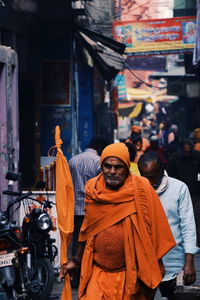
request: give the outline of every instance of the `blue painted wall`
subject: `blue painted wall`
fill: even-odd
[[[92,69],[88,66],[82,63],[79,63],[78,68],[79,93],[79,138],[81,150],[84,150],[88,145],[94,133],[93,118],[93,84]]]

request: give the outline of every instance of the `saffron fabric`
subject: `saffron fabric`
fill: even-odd
[[[196,142],[198,143],[195,143],[194,148],[194,150],[199,151],[200,151],[200,142]]]
[[[151,290],[145,286],[140,282],[140,291],[138,291],[137,296],[131,295],[127,295],[125,292],[125,279],[126,273],[125,271],[121,271],[113,273],[107,272],[95,265],[93,265],[92,272],[92,276],[88,284],[86,294],[80,299],[83,300],[137,300],[154,299],[154,297],[156,290]]]
[[[140,281],[149,288],[153,289],[157,287],[163,277],[163,268],[160,260],[169,250],[175,246],[175,242],[165,214],[159,199],[157,195],[149,183],[147,179],[130,174],[125,181],[124,185],[117,190],[110,190],[106,188],[104,178],[102,172],[98,176],[88,181],[86,185],[85,212],[85,216],[79,237],[79,241],[86,241],[86,244],[82,261],[80,286],[79,289],[79,299],[90,300],[90,298],[86,298],[87,290],[93,275],[93,271],[94,239],[97,234],[122,220],[124,233],[124,244],[126,268],[124,281],[123,290],[124,297],[123,300],[128,299],[144,299],[150,299],[142,294],[139,296],[141,286]]]
[[[87,289],[85,296],[82,297],[81,300],[103,300],[101,299],[110,300],[130,300],[134,299],[133,296],[125,295],[124,296],[125,275],[125,271],[115,272],[113,273],[107,272],[103,270],[95,265],[93,265],[92,274],[91,280],[90,280],[88,284]]]
[[[67,161],[61,149],[62,141],[60,137],[60,127],[56,125],[55,134],[55,147],[57,148],[56,165],[56,205],[58,220],[58,226],[60,231],[61,241],[61,265],[67,262],[67,257],[68,247],[70,243],[74,227],[74,196],[73,185],[71,175]],[[67,299],[72,300],[71,288],[70,283],[69,276],[65,276],[65,282],[61,298],[63,300]]]
[[[101,166],[103,162],[106,158],[111,157],[115,157],[120,159],[124,162],[128,169],[129,169],[130,165],[130,157],[129,152],[127,146],[123,143],[118,142],[116,143],[111,144],[104,148],[104,149],[102,152],[100,160],[100,162]]]

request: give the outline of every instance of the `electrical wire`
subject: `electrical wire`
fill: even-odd
[[[154,0],[150,0],[145,3],[134,8],[129,10],[128,12],[124,13],[121,14],[116,16],[115,19],[124,15],[128,14],[133,11],[139,9],[137,8],[145,7],[145,5],[146,5],[153,1]]]
[[[130,68],[126,62],[125,63],[125,59],[121,59],[123,60],[121,61],[124,65],[124,67],[136,78],[142,83],[148,87],[153,88],[159,89],[158,88],[158,87],[151,84],[147,82],[146,82],[142,79],[132,70]],[[89,12],[87,8],[85,8],[86,11],[88,15],[93,21],[93,23],[97,26],[97,30],[98,29],[101,34],[102,32],[98,26],[99,26],[99,23],[96,23],[94,19],[90,13]],[[179,77],[179,79],[178,79],[174,82],[173,83],[174,86],[174,83],[177,83],[184,79],[183,78],[187,76],[187,74],[184,75]],[[121,77],[117,82],[117,84],[115,81],[114,86],[115,88],[119,83],[121,79]],[[123,71],[120,72],[123,72],[121,75],[125,74],[124,73],[124,69],[125,70],[124,68]],[[146,2],[146,4],[152,1],[153,0],[149,0],[151,1]],[[81,1],[83,4],[83,0]],[[192,70],[192,65],[191,68]],[[140,7],[139,5],[138,7]],[[168,86],[169,88],[169,85]]]
[[[130,68],[123,58],[121,62],[125,65],[123,66],[136,78],[142,83],[147,86],[147,87],[152,88],[158,89],[158,87],[151,84],[147,82],[146,82],[142,79],[131,69]],[[173,84],[174,86],[174,83],[177,83],[184,79],[183,78],[187,76],[188,73],[184,74],[185,75],[178,77],[180,78],[176,80]],[[91,15],[88,11],[86,8],[86,10],[90,18],[94,21],[93,17]],[[116,87],[119,83],[121,79],[116,83],[114,83],[114,87]],[[102,33],[99,28],[98,25],[97,27],[101,34]],[[97,25],[95,22],[93,23],[96,25]],[[124,74],[124,70],[123,68],[123,72]],[[192,65],[191,68],[192,70]],[[82,1],[83,3],[83,0]],[[169,88],[169,85],[168,86]]]
[[[147,86],[147,87],[152,88],[158,89],[158,87],[151,84],[147,82],[142,79],[131,69],[130,68],[126,62],[124,60],[124,63],[125,69],[123,69],[123,74],[125,70],[126,69],[136,78],[142,83]],[[192,64],[191,66],[188,70],[184,75],[180,75],[178,79],[173,82],[172,84],[168,84],[167,87],[169,88],[171,86],[184,80],[192,69],[193,68]],[[164,75],[159,76],[161,77],[167,77],[167,73],[166,76]],[[118,84],[115,84],[115,88],[117,85]],[[119,84],[119,81],[118,82]]]
[[[150,0],[145,3],[134,8],[129,10],[128,12],[124,13],[121,14],[114,17],[110,17],[107,12],[106,14],[108,15],[108,19],[107,17],[102,21],[100,23],[96,23],[96,25],[105,25],[103,24],[107,21],[112,21],[117,19],[118,17],[129,14],[132,11],[136,10],[141,7],[143,7],[153,1],[154,0]],[[93,8],[98,11],[103,12],[105,16],[105,12],[105,11],[101,9],[96,7],[90,3],[87,3],[87,5]],[[173,9],[175,9],[179,7],[186,2],[184,1],[181,3],[180,3],[173,7]],[[82,0],[81,2],[83,3],[84,1]]]
[[[37,26],[35,26],[35,23],[30,21],[27,17],[26,13],[22,10],[21,9],[17,4],[12,2],[12,5],[9,0],[6,0],[6,5],[10,6],[9,7],[23,18],[25,18],[25,21],[35,29],[41,30],[41,27]],[[149,87],[156,88],[158,88],[157,87],[150,84],[141,79],[133,70],[132,71],[126,62],[125,64],[125,60],[122,60],[123,64],[124,62],[124,67],[136,78],[141,82],[147,86]],[[88,16],[93,22],[94,25],[97,26],[98,31],[101,33],[103,32],[101,31],[99,27],[100,23],[96,23],[96,22],[86,7],[85,6],[85,10]],[[146,4],[140,5],[126,13],[120,15],[124,15],[145,5],[149,4],[152,0],[150,0],[145,3]],[[185,75],[179,77],[181,78],[175,82],[178,82],[182,80],[186,75],[187,77],[187,72]],[[105,11],[103,11],[94,7],[93,5],[89,4],[92,7],[97,10],[101,11],[105,13]],[[82,0],[81,0],[82,4],[86,5],[84,4],[86,3]],[[16,12],[13,8],[13,4],[16,9],[17,10]],[[125,74],[124,73],[124,68],[123,70],[121,75]],[[188,71],[193,68],[193,66],[192,65]],[[5,5],[1,0],[0,0],[0,4],[2,3]],[[52,33],[56,31],[48,31],[51,33]],[[59,29],[63,28],[63,24]],[[104,20],[102,24],[106,21]],[[119,83],[119,82],[121,79],[117,82]],[[114,85],[117,86],[117,84]],[[181,5],[180,3],[179,6]]]
[[[99,28],[99,24],[95,22],[94,18],[92,16],[88,10],[87,7],[84,8],[87,15],[88,15],[87,18],[89,15],[88,22],[89,24],[89,17],[93,22],[93,23],[96,27],[98,30],[98,32],[102,34],[102,30]],[[84,0],[81,0],[81,3],[84,4]]]
[[[121,16],[128,14],[132,11],[136,10],[141,7],[143,7],[153,1],[154,0],[150,0],[145,3],[141,5],[138,5],[138,6],[134,8],[129,10],[128,12],[118,15],[114,17],[110,18],[110,16],[107,12],[106,14],[108,15],[110,21],[111,18],[111,21],[116,19]],[[87,5],[99,11],[104,13],[105,15],[105,11],[100,9],[96,7],[90,3],[87,3]],[[102,24],[107,21],[106,20],[106,19],[101,22],[103,22]]]
[[[98,25],[105,25],[105,22],[108,21],[112,21],[116,19],[120,16],[122,16],[128,14],[132,11],[136,10],[141,7],[143,7],[148,4],[152,1],[154,0],[150,0],[145,3],[134,8],[129,10],[128,12],[118,15],[114,17],[110,17],[110,16],[107,12],[108,18],[106,18],[102,21],[99,23],[95,22],[93,17],[92,16],[89,12],[87,8],[85,6],[85,10],[87,10],[88,14],[93,20],[93,24]],[[98,11],[103,12],[105,16],[105,12],[105,11],[100,9],[100,8],[95,7],[95,6],[90,3],[87,2],[87,5],[93,8]],[[180,3],[173,7],[175,9],[185,3],[185,1],[181,2],[183,3]],[[82,0],[82,4],[84,4],[86,3]]]
[[[130,68],[126,62],[124,62],[124,64],[129,72],[136,78],[141,82],[147,86],[148,87],[154,88],[158,88],[159,87],[153,86],[153,85],[148,83],[143,80],[131,69]]]

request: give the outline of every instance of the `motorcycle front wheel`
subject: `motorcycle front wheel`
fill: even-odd
[[[54,279],[54,270],[52,265],[49,260],[50,259],[44,258],[40,258],[36,260],[36,275],[34,276],[34,280],[38,281],[41,285],[40,292],[37,293],[32,296],[32,300],[48,300],[50,296],[53,287]]]
[[[19,298],[16,296],[16,293],[14,287],[9,287],[11,288],[7,288],[4,292],[5,293],[1,293],[0,291],[0,299],[5,300],[14,300]]]

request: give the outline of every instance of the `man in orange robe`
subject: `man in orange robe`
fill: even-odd
[[[130,174],[129,170],[130,164],[129,152],[124,143],[116,143],[108,146],[103,150],[100,161],[103,172],[86,183],[85,216],[79,237],[79,246],[76,255],[70,259],[62,268],[62,276],[68,275],[72,276],[74,270],[81,266],[81,276],[79,290],[79,300],[149,300],[154,298],[156,288],[162,279],[164,274],[164,270],[161,259],[169,250],[176,245],[165,214],[159,199],[154,190],[146,179],[142,177]]]

